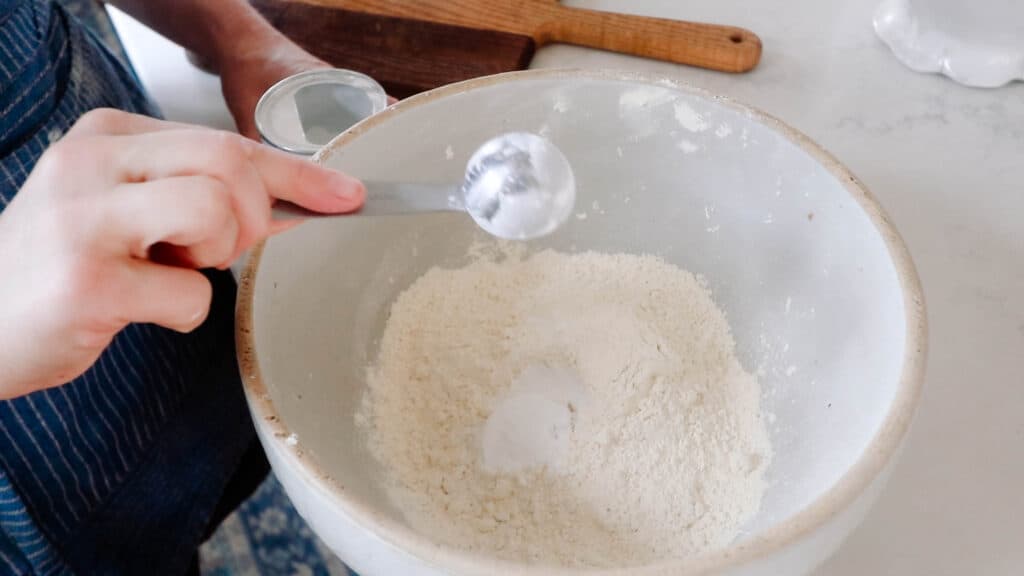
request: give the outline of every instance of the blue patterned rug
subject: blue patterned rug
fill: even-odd
[[[280,484],[271,474],[254,495],[226,520],[200,551],[201,569],[203,576],[355,576],[317,538],[291,505]]]

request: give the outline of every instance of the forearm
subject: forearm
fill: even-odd
[[[277,36],[276,32],[246,0],[106,0],[163,35],[199,55],[215,69],[219,69],[222,62],[239,51],[256,49],[264,42]]]

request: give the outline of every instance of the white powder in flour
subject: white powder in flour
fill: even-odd
[[[413,528],[444,544],[515,560],[572,566],[633,566],[663,559],[684,557],[728,544],[759,508],[771,450],[760,410],[760,385],[737,361],[729,326],[704,285],[693,275],[655,257],[590,253],[570,255],[546,251],[527,258],[479,259],[459,270],[431,269],[395,300],[382,338],[377,364],[368,370],[369,387],[357,419],[367,433],[370,450],[388,472],[387,491]]]

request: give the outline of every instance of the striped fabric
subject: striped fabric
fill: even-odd
[[[234,282],[228,273],[209,273],[214,286],[214,308],[206,324],[188,337],[149,325],[133,325],[120,334],[92,370],[63,387],[0,403],[0,574],[183,574],[209,529],[211,520],[239,462],[256,441],[239,383],[233,345]],[[113,107],[147,114],[155,114],[130,74],[86,31],[59,6],[43,0],[0,0],[0,212],[10,202],[47,146],[59,139],[82,113],[97,107]]]

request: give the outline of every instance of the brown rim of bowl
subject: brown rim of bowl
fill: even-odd
[[[668,560],[639,567],[588,569],[527,565],[499,560],[435,543],[400,522],[376,512],[372,507],[348,499],[342,486],[332,479],[299,445],[290,446],[280,441],[291,434],[269,399],[255,356],[253,305],[255,281],[264,245],[256,246],[240,278],[235,332],[243,384],[254,416],[264,422],[283,451],[304,467],[326,492],[332,494],[339,509],[363,529],[428,565],[439,569],[483,573],[505,570],[528,576],[559,576],[571,573],[592,576],[638,576],[660,574],[691,576],[739,566],[778,551],[826,523],[837,513],[851,505],[889,463],[906,434],[922,389],[927,351],[927,324],[924,298],[919,279],[906,246],[877,201],[847,168],[804,134],[764,111],[666,77],[640,73],[608,70],[547,69],[504,73],[445,86],[397,103],[340,135],[314,156],[313,162],[321,163],[326,156],[403,111],[470,90],[521,79],[572,78],[636,82],[664,87],[700,96],[743,113],[782,134],[823,165],[839,181],[867,214],[884,240],[901,284],[906,316],[905,351],[899,387],[887,415],[863,453],[832,487],[790,518],[745,541],[684,560]]]

